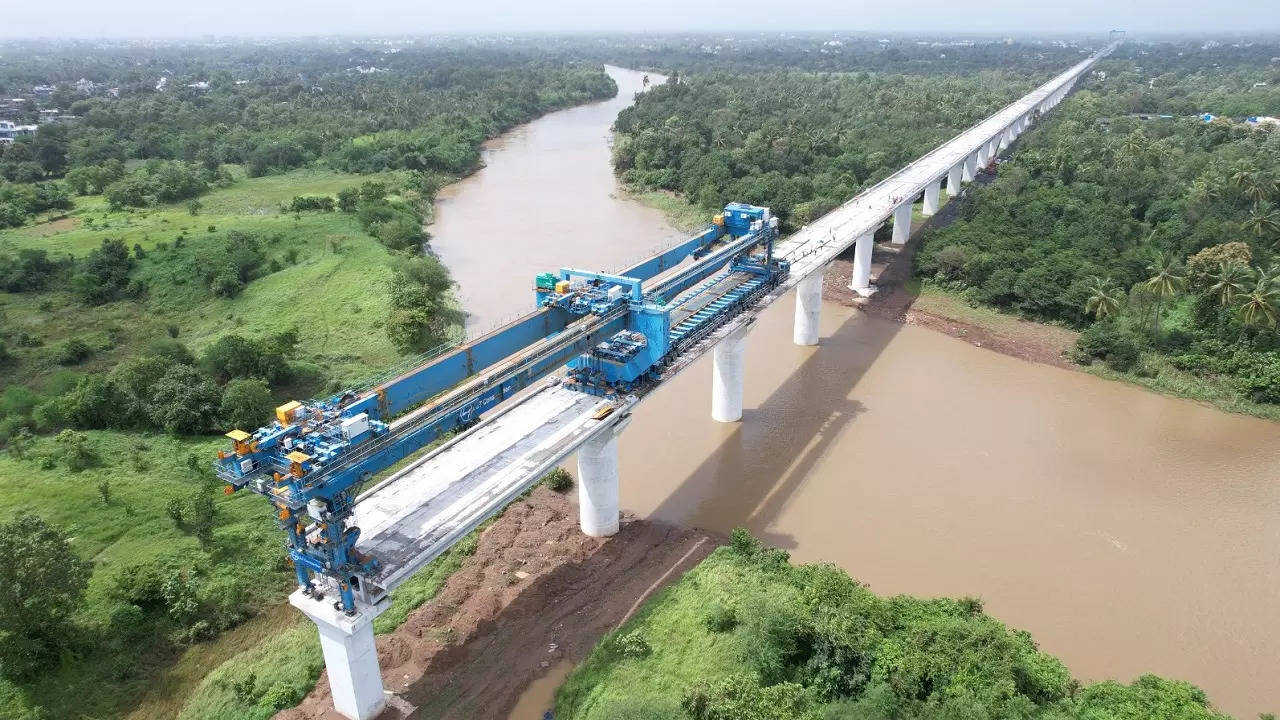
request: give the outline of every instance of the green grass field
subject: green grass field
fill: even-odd
[[[403,180],[398,173],[366,176],[307,169],[261,178],[246,178],[236,170],[236,184],[202,195],[200,213],[193,217],[183,204],[112,213],[100,197],[80,198],[66,218],[0,232],[0,251],[34,247],[82,256],[112,237],[144,248],[133,274],[148,284],[145,298],[86,307],[65,290],[0,294],[0,319],[6,336],[31,335],[42,341],[36,348],[7,345],[17,360],[2,367],[0,385],[19,385],[52,394],[85,374],[106,372],[177,328],[178,338],[195,353],[226,332],[257,338],[295,327],[301,336],[299,355],[292,359],[302,380],[275,393],[280,399],[317,392],[325,381],[346,383],[374,373],[402,358],[383,332],[391,254],[345,212],[283,214],[279,207],[296,195],[329,195],[375,178],[394,186]],[[281,602],[292,581],[283,561],[282,539],[263,500],[245,493],[217,497],[217,520],[213,546],[205,549],[167,514],[166,505],[190,497],[198,484],[186,464],[189,455],[207,463],[226,442],[221,438],[181,438],[134,432],[94,431],[85,433],[100,458],[96,466],[77,473],[44,459],[62,451],[53,437],[38,437],[22,458],[0,453],[0,519],[33,512],[68,533],[77,552],[95,564],[78,625],[90,633],[109,626],[124,604],[115,590],[118,578],[140,567],[193,569],[205,598],[230,598],[242,608],[268,608]],[[89,642],[87,654],[65,656],[58,668],[21,690],[0,682],[0,719],[31,717],[23,706],[40,704],[51,718],[103,718],[124,716],[146,695],[149,700],[141,717],[172,717],[203,676],[199,659],[183,666],[185,642],[164,637],[172,629],[159,626],[153,635],[136,637],[128,650]],[[230,230],[249,231],[260,237],[264,256],[278,268],[252,280],[233,298],[215,297],[204,281],[181,274],[183,253],[195,253]],[[58,345],[71,337],[87,341],[95,350],[87,360],[65,368],[53,361]],[[419,604],[430,592],[411,584],[400,595]],[[214,646],[192,655],[205,661],[219,653],[216,639],[196,646]],[[289,649],[291,635],[269,644],[278,653]],[[99,485],[107,483],[109,502],[104,502]],[[174,244],[179,234],[184,238],[181,252]]]
[[[137,276],[148,282],[148,297],[142,301],[119,301],[96,307],[80,306],[67,292],[0,294],[0,315],[10,332],[26,332],[39,337],[44,345],[35,348],[12,348],[19,360],[3,380],[38,388],[61,369],[49,360],[58,342],[70,337],[82,337],[103,348],[74,371],[96,373],[110,368],[152,339],[164,336],[169,325],[177,325],[180,339],[196,352],[220,335],[232,331],[255,338],[295,326],[308,355],[302,360],[316,365],[328,376],[347,382],[394,363],[399,356],[380,327],[387,308],[386,284],[391,275],[388,250],[364,232],[349,213],[304,213],[297,216],[280,212],[280,203],[296,195],[329,194],[379,177],[394,182],[395,174],[370,177],[311,170],[240,180],[234,186],[209,193],[202,200],[208,209],[193,217],[180,206],[108,213],[100,197],[80,198],[69,220],[79,224],[76,228],[46,234],[48,226],[68,222],[68,219],[0,232],[0,250],[30,247],[84,255],[106,239],[124,238],[127,247],[139,244],[148,255],[138,262]],[[251,231],[267,239],[265,252],[284,267],[256,280],[233,299],[215,297],[192,278],[173,277],[161,256],[174,251],[171,246],[180,233],[188,246],[231,230]],[[156,242],[170,243],[169,251],[156,251]],[[286,261],[289,252],[299,259],[292,264]],[[92,230],[82,220],[96,218]]]

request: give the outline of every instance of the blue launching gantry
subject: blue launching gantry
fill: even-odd
[[[451,431],[467,426],[488,410],[567,364],[571,386],[599,395],[644,391],[678,355],[750,306],[787,276],[787,265],[772,258],[778,223],[767,208],[733,203],[701,233],[616,275],[568,268],[535,278],[537,310],[503,327],[453,349],[395,377],[308,403],[291,402],[277,408],[274,422],[251,433],[232,429],[230,451],[220,451],[214,467],[231,492],[246,488],[272,501],[300,585],[307,594],[322,598],[326,587],[338,595],[334,608],[354,614],[357,599],[374,604],[387,592],[376,584],[380,562],[355,548],[361,531],[351,523],[353,505],[361,487],[377,473]]]

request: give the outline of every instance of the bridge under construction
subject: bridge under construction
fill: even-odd
[[[710,350],[714,354],[711,414],[716,421],[734,422],[742,418],[744,344],[756,315],[794,287],[796,291],[794,342],[817,345],[823,272],[831,261],[853,246],[852,291],[865,296],[874,292],[870,276],[874,232],[890,222],[894,244],[907,242],[914,204],[922,198],[924,216],[938,212],[942,190],[953,197],[1033,123],[1058,104],[1113,43],[785,239],[769,209],[731,202],[704,231],[631,267],[612,273],[567,267],[531,278],[532,312],[511,323],[376,382],[315,401],[282,405],[271,424],[255,431],[233,430],[230,450],[220,453],[214,468],[231,490],[247,490],[267,497],[286,536],[299,587],[290,598],[319,628],[336,711],[357,720],[374,717],[386,705],[372,629],[373,619],[388,606],[391,591],[534,484],[546,472],[577,452],[581,529],[589,535],[608,536],[619,530],[619,470],[617,440],[635,407],[649,393]],[[373,476],[435,444],[439,443],[379,482]]]

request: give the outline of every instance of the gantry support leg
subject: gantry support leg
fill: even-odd
[[[870,284],[870,276],[871,264],[874,247],[874,233],[868,233],[861,236],[856,240],[850,287],[854,292],[863,297],[868,297],[878,290]]]
[[[370,720],[380,713],[386,704],[373,629],[373,619],[388,606],[385,602],[377,607],[361,606],[353,617],[333,608],[333,598],[319,600],[303,595],[299,589],[290,595],[289,601],[315,623],[318,629],[335,711],[351,720]]]
[[[819,331],[822,291],[825,266],[816,270],[804,278],[797,284],[793,339],[795,345],[808,346],[817,345],[819,340]]]
[[[746,331],[744,327],[729,335],[713,348],[712,419],[721,422],[735,422],[741,419],[742,413],[745,367],[745,347]]]
[[[577,450],[578,465],[580,528],[584,534],[594,537],[610,536],[618,532],[620,513],[620,472],[617,437],[630,420],[626,419],[590,438]]]

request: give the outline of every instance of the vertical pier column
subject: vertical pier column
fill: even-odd
[[[819,338],[819,327],[822,291],[825,266],[816,270],[804,278],[797,284],[793,339],[795,345],[808,346],[817,345]]]
[[[373,630],[373,620],[388,604],[384,603],[377,607],[362,606],[353,617],[333,608],[333,598],[319,600],[303,595],[300,589],[290,595],[289,601],[317,625],[335,710],[349,720],[372,720],[386,705]]]
[[[713,352],[712,406],[711,413],[713,419],[720,422],[735,422],[741,419],[744,382],[746,328],[733,332],[717,345]]]
[[[987,149],[987,143],[985,142],[980,145],[975,154],[975,178],[976,176],[976,171],[986,167],[988,165],[990,158]]]
[[[892,241],[893,244],[902,245],[908,241],[910,235],[913,203],[910,199],[895,208],[893,215],[894,219]]]
[[[962,178],[963,182],[971,182],[976,178],[978,163],[978,152],[968,155],[964,161]]]
[[[988,141],[987,145],[988,151],[987,149],[988,165],[997,158],[998,148],[998,136]]]
[[[928,184],[924,190],[922,214],[926,217],[936,214],[939,208],[939,199],[942,179],[938,178]]]
[[[960,192],[965,161],[961,161],[949,169],[947,180],[947,194],[949,199],[954,199]]]
[[[861,236],[856,240],[850,287],[854,292],[863,297],[868,297],[876,292],[876,288],[870,285],[870,274],[871,264],[874,247],[874,233],[868,233]]]
[[[588,439],[577,451],[580,528],[584,534],[594,537],[606,537],[617,533],[619,529],[620,505],[620,473],[617,437],[630,422],[628,418]]]
[[[1011,146],[1016,137],[1012,125],[1011,125],[1002,132],[1000,138],[999,149],[1004,150]]]

